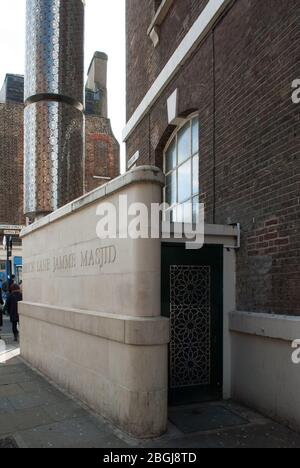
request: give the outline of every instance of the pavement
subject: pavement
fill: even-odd
[[[170,409],[169,416],[170,420],[167,434],[157,440],[134,440],[115,428],[111,424],[63,391],[27,365],[19,356],[20,351],[11,334],[9,321],[5,319],[4,328],[1,335],[5,342],[7,349],[0,351],[0,448],[102,448],[106,449],[151,448],[261,448],[300,448],[300,435],[272,421],[249,409],[234,402],[217,402]]]

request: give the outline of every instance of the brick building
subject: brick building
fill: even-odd
[[[289,398],[282,392],[277,408],[275,402],[282,385],[280,370],[265,357],[269,353],[280,353],[280,343],[285,343],[285,379],[300,381],[290,368],[290,343],[299,329],[300,301],[300,192],[300,147],[299,106],[292,102],[292,81],[299,78],[300,0],[281,1],[275,0],[127,0],[127,125],[123,133],[127,146],[127,165],[129,170],[137,165],[156,165],[166,174],[164,200],[170,204],[173,221],[182,221],[180,207],[188,201],[204,201],[207,232],[215,232],[219,226],[236,226],[242,236],[235,249],[228,249],[224,241],[218,271],[224,281],[207,277],[212,296],[219,294],[224,305],[228,292],[235,288],[234,299],[228,311],[215,318],[216,305],[212,303],[209,320],[223,328],[222,336],[208,327],[206,338],[197,336],[202,345],[189,352],[176,333],[177,327],[185,329],[184,303],[176,299],[177,307],[182,307],[179,321],[169,302],[172,279],[163,276],[162,304],[167,316],[171,317],[172,338],[170,350],[170,375],[176,374],[175,361],[181,359],[174,350],[175,345],[186,355],[178,383],[170,381],[170,394],[189,393],[191,401],[197,400],[191,388],[201,382],[198,397],[203,393],[211,399],[223,385],[223,396],[234,396],[292,424],[300,421],[299,400],[293,411],[284,400]],[[200,255],[189,259],[163,247],[163,260],[173,255],[172,264],[206,265],[218,274],[213,263],[219,254],[206,244]],[[222,266],[226,261],[227,250],[235,250],[234,278],[229,285]],[[185,381],[182,377],[188,366],[199,368],[196,374]],[[287,332],[288,323],[293,323],[295,333]],[[217,350],[217,339],[224,344]],[[210,366],[210,379],[207,375],[206,366]],[[257,382],[248,382],[255,374]],[[202,353],[201,364],[195,360]],[[264,370],[269,380],[265,381]]]
[[[0,92],[0,102],[23,103],[24,99],[24,77],[21,75],[17,75],[7,74],[4,83]]]
[[[22,252],[21,243],[19,239],[19,233],[25,222],[23,211],[23,115],[24,77],[15,75],[7,75],[0,93],[0,192],[1,196],[0,215],[0,241],[2,246],[3,237],[5,233],[12,235],[13,241],[12,263],[13,271],[18,277],[19,282],[22,278],[21,274]],[[7,270],[6,255],[6,251],[1,248],[0,255],[0,280],[4,279],[4,275]]]
[[[163,150],[175,127],[168,124],[165,103],[174,90],[178,90],[178,116],[184,116],[197,112],[199,121],[200,193],[206,204],[207,221],[219,224],[242,223],[242,246],[238,253],[238,307],[244,310],[300,314],[300,291],[295,287],[300,278],[300,266],[297,260],[300,239],[299,224],[299,108],[291,102],[291,83],[297,76],[297,47],[300,31],[296,26],[300,5],[298,0],[289,2],[289,7],[283,2],[238,0],[216,23],[159,95],[126,139],[128,159],[139,151],[138,164],[155,164],[163,169]],[[153,18],[156,2],[127,0],[127,39],[130,46],[127,52],[127,116],[129,120],[165,65],[208,2],[208,0],[164,2],[171,5],[159,29],[159,43],[155,48],[147,32]]]
[[[1,160],[0,171],[0,190],[2,203],[0,209],[0,224],[20,225],[24,224],[23,204],[23,107],[24,85],[24,77],[12,75],[7,75],[0,94],[0,147]],[[12,207],[12,200],[15,202]]]

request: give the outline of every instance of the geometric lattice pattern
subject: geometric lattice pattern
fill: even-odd
[[[24,182],[27,189],[25,193],[25,213],[28,215],[32,213],[48,213],[81,196],[83,192],[83,116],[81,111],[65,103],[43,101],[28,105],[25,109],[24,116],[25,140],[24,157],[25,163]]]
[[[210,266],[200,266],[176,265],[170,267],[170,310],[171,332],[170,357],[170,385],[172,389],[183,387],[206,385],[210,385],[210,371],[211,361],[210,357],[211,341],[211,278],[211,271]]]
[[[26,25],[26,65],[25,100],[32,96],[44,93],[49,93],[67,96],[81,103],[83,102],[83,78],[84,74],[83,61],[84,49],[83,45],[84,25],[84,6],[82,0],[27,0]]]
[[[83,194],[83,95],[84,7],[83,0],[27,0],[26,25],[26,36],[25,123],[25,181],[25,212],[28,216],[36,214],[45,214],[53,211]]]

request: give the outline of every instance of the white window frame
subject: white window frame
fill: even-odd
[[[159,29],[161,25],[165,19],[174,1],[175,0],[162,0],[161,4],[160,5],[155,13],[155,15],[148,29],[147,33],[148,35],[151,39],[155,48],[158,45],[159,41]]]
[[[198,133],[200,130],[199,117],[199,113],[193,113],[188,117],[179,125],[177,126],[175,131],[173,132],[166,145],[163,154],[163,170],[166,177],[171,174],[175,172],[176,174],[176,202],[170,206],[168,210],[164,212],[164,220],[166,220],[168,212],[172,212],[176,207],[181,206],[189,202],[193,203],[192,202],[197,197],[199,202],[200,192],[199,170],[200,166],[200,150],[199,133],[198,136],[198,148],[197,152],[193,153],[193,135],[192,128],[193,122],[197,117],[198,121]],[[180,167],[187,163],[189,160],[191,163],[191,195],[185,200],[179,203],[179,191],[178,174]],[[190,125],[190,156],[180,164],[178,162],[178,137],[180,130],[189,123]],[[176,165],[167,173],[167,153],[170,147],[175,140],[176,152]],[[193,177],[194,173],[193,166],[193,160],[198,154],[198,191],[195,193],[193,193]],[[166,197],[167,183],[164,188],[163,195],[164,204],[167,202]]]

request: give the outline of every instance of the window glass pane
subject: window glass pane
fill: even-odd
[[[189,198],[191,198],[192,187],[190,186],[192,185],[191,178],[191,160],[190,160],[178,168],[178,202],[180,203],[187,200]]]
[[[166,173],[167,173],[176,167],[177,163],[176,158],[176,144],[175,140],[174,140],[168,149],[166,153]]]
[[[198,194],[199,192],[199,157],[198,155],[193,158],[193,194]]]
[[[173,223],[178,222],[177,215],[177,208],[176,206],[173,210],[172,208],[171,215],[171,222]]]
[[[199,210],[199,205],[200,201],[198,196],[193,198],[193,223],[196,223],[198,221],[197,217],[198,213],[197,213]]]
[[[177,222],[190,223],[192,223],[192,204],[191,200],[188,202],[177,206]]]
[[[198,152],[199,150],[199,124],[198,117],[194,119],[193,118],[192,127],[192,153],[194,154]]]
[[[175,205],[175,207],[168,210],[164,212],[164,221],[166,222],[170,222],[172,223],[177,222],[177,208]]]
[[[179,132],[178,135],[178,164],[180,164],[183,162],[191,156],[191,126],[189,121]]]
[[[177,195],[177,187],[176,172],[172,172],[171,174],[166,177],[166,200],[165,200],[170,206],[176,203]]]
[[[162,3],[162,0],[154,0],[154,4],[155,12],[158,10]]]
[[[172,219],[172,210],[169,209],[169,210],[164,211],[164,218],[163,218],[165,222],[173,222]]]

